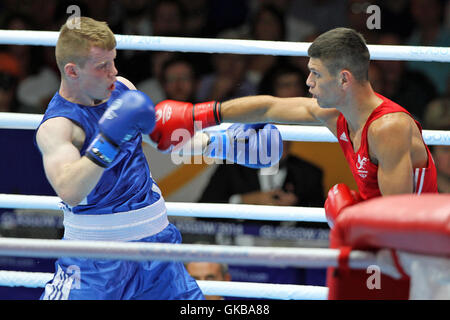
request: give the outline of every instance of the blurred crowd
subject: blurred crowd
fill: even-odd
[[[380,0],[218,0],[114,0],[85,1],[59,0],[0,0],[0,29],[58,31],[60,27],[73,12],[67,9],[72,5],[77,5],[82,15],[106,21],[115,34],[241,39],[310,42],[319,34],[332,28],[342,26],[354,28],[364,35],[368,44],[429,46],[450,47],[450,2],[446,0],[400,0],[396,1]],[[300,85],[286,79],[278,84],[277,92],[289,91],[289,86],[297,85],[299,94],[306,95],[307,57],[295,57],[260,55],[219,54],[118,50],[116,65],[121,75],[129,79],[141,90],[148,94],[155,103],[165,99],[181,100],[194,102],[213,99],[222,101],[231,98],[256,94],[274,94],[272,79],[279,71],[288,68],[295,69],[302,74]],[[427,129],[450,130],[450,63],[410,61],[390,61],[372,60],[369,77],[375,90],[405,107]],[[44,113],[47,104],[59,87],[59,73],[56,66],[53,47],[10,45],[0,45],[0,112]],[[367,22],[372,13],[367,13],[366,8],[372,3],[380,7],[379,29],[370,29]]]
[[[80,9],[80,13],[107,22],[115,34],[268,40],[275,41],[312,41],[318,34],[335,27],[344,26],[354,28],[363,34],[369,44],[433,46],[450,47],[450,5],[448,1],[436,0],[401,0],[397,1],[377,0],[368,1],[354,0],[122,0],[111,1],[0,0],[0,29],[57,31],[73,11],[68,11],[69,6],[76,4]],[[268,92],[263,79],[272,74],[280,67],[288,65],[295,66],[307,75],[307,58],[258,55],[214,54],[119,50],[116,62],[119,74],[128,78],[141,90],[146,92],[156,103],[166,98],[195,101],[211,99],[223,100],[235,97]],[[434,62],[372,61],[370,77],[375,90],[399,103],[411,112],[426,128],[449,128],[448,99],[450,88],[450,64]],[[59,73],[56,67],[53,47],[9,45],[1,45],[0,50],[0,111],[43,113],[47,103],[59,86]],[[366,12],[367,5],[376,4],[380,9],[379,29],[369,29],[367,22],[371,13]]]

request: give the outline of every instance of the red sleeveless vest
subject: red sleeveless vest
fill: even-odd
[[[386,114],[397,112],[404,112],[411,116],[409,112],[399,105],[381,95],[377,94],[384,102],[376,108],[369,117],[363,129],[360,148],[355,153],[351,141],[350,141],[347,121],[341,113],[337,121],[337,138],[346,158],[358,187],[360,193],[363,199],[370,199],[381,195],[378,184],[377,175],[378,165],[373,164],[370,160],[367,136],[368,128],[373,121]],[[429,150],[424,142],[428,156],[428,163],[426,168],[414,168],[414,193],[418,194],[425,193],[437,193],[437,177],[436,168],[433,159]],[[416,121],[415,121],[421,133],[423,127]]]

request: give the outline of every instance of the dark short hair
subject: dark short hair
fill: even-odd
[[[298,76],[302,85],[302,89],[306,92],[308,91],[308,87],[306,85],[306,77],[303,71],[299,68],[283,60],[281,61],[270,68],[264,75],[259,84],[258,89],[259,94],[264,94],[275,95],[276,87],[276,83],[279,78],[285,75],[289,75],[294,74]]]
[[[260,7],[258,11],[257,10],[251,20],[250,27],[250,33],[252,37],[258,40],[270,40],[268,39],[257,39],[255,38],[256,34],[256,24],[257,22],[265,12],[268,12],[276,21],[280,29],[280,38],[274,40],[279,41],[284,41],[286,37],[287,30],[285,18],[282,12],[274,5],[267,4]]]
[[[192,75],[193,79],[197,79],[197,73],[193,63],[190,59],[182,54],[176,54],[176,55],[170,58],[162,64],[161,73],[162,80],[164,83],[167,79],[166,78],[166,71],[172,66],[176,64],[184,64],[189,66],[192,72]]]
[[[368,81],[368,74],[370,54],[363,36],[355,30],[348,28],[337,28],[326,32],[317,37],[308,49],[308,57],[320,59],[327,68],[331,75],[335,75],[343,69],[349,70],[353,75],[357,81],[361,82]]]

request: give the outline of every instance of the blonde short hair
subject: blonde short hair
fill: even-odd
[[[66,64],[71,62],[83,67],[88,57],[90,49],[93,47],[98,47],[107,50],[113,50],[116,46],[116,42],[114,34],[105,22],[98,21],[88,17],[79,17],[79,23],[75,24],[69,18],[61,28],[55,50],[56,61],[61,74],[64,74],[64,67]]]

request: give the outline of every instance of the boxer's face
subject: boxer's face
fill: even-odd
[[[114,84],[118,72],[115,67],[114,60],[116,57],[116,50],[114,49],[109,51],[96,47],[92,47],[86,62],[82,68],[80,68],[79,81],[80,88],[84,95],[86,95],[93,100],[104,100],[110,97],[112,91],[115,89]]]
[[[331,75],[326,67],[320,59],[310,58],[308,65],[310,72],[308,77],[306,83],[310,89],[309,90],[313,97],[317,99],[319,106],[324,107],[333,108],[338,107],[342,99],[342,94],[338,79],[336,76]]]
[[[171,65],[166,69],[165,74],[164,88],[169,98],[174,100],[185,101],[189,100],[195,89],[193,72],[190,65],[183,62],[179,62]]]

